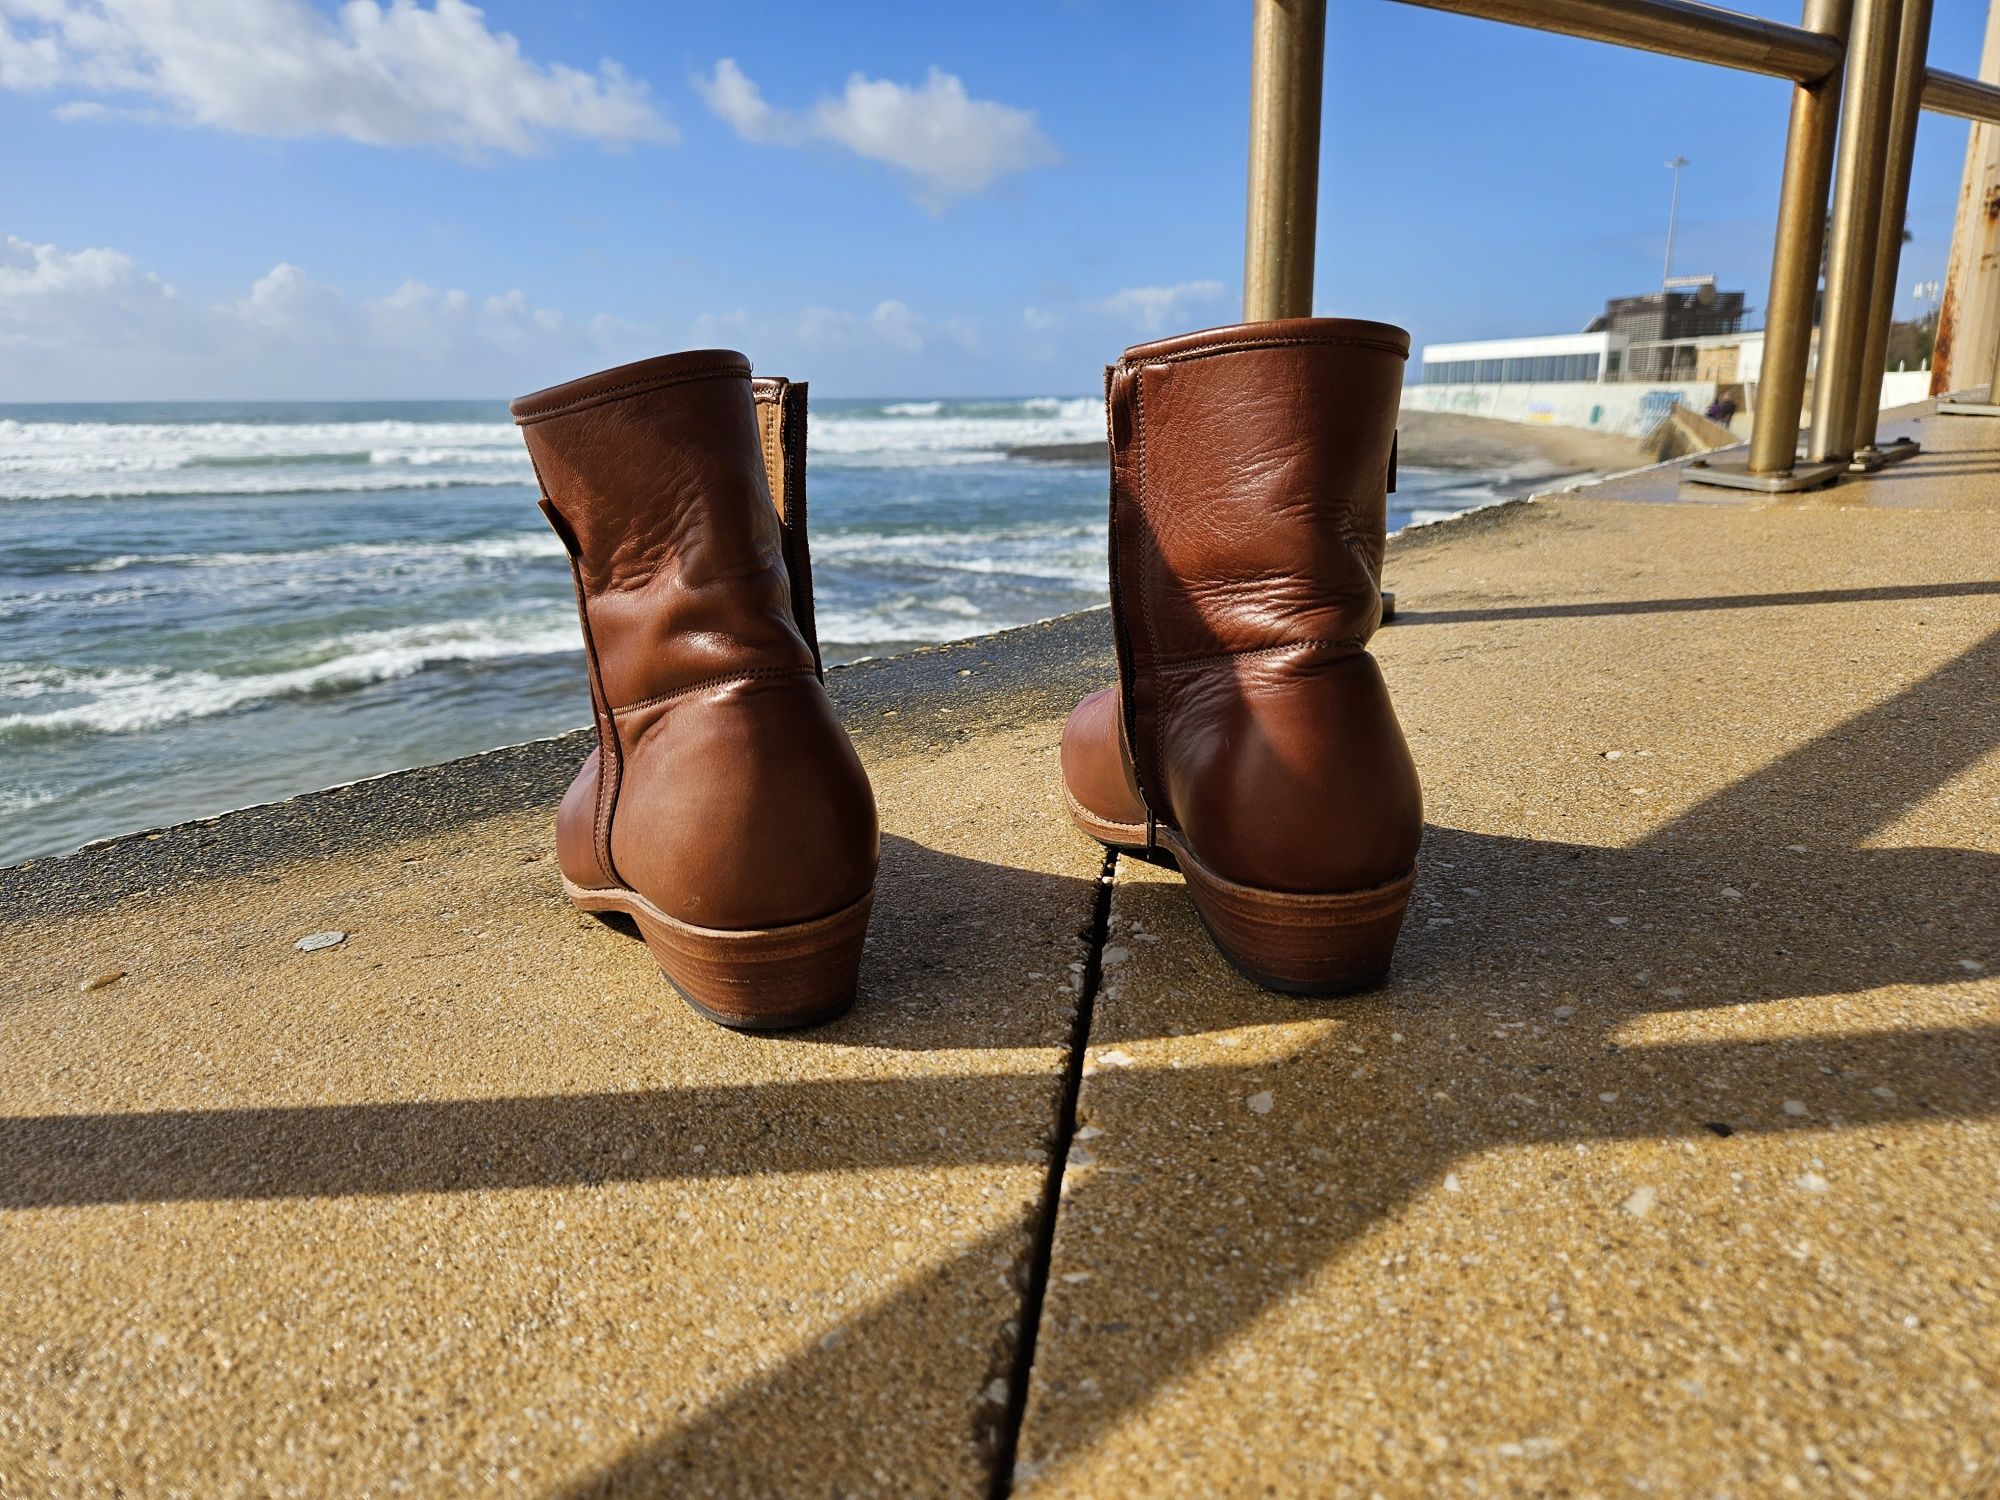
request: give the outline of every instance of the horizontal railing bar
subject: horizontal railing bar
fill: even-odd
[[[1809,84],[1826,78],[1841,62],[1844,44],[1833,36],[1689,0],[1399,0],[1404,3],[1634,48]]]
[[[1922,109],[1988,124],[2000,124],[2000,87],[1931,67],[1927,73],[1921,97]]]

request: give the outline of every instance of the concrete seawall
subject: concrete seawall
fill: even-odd
[[[1632,382],[1505,383],[1407,386],[1403,394],[1404,409],[1450,413],[1515,422],[1595,430],[1638,438],[1650,432],[1675,402],[1703,413],[1722,388],[1715,382]],[[1923,399],[1929,391],[1930,371],[1922,371],[1890,371],[1883,382],[1882,408],[1889,411]]]
[[[1395,538],[1387,567],[1401,617],[1376,643],[1426,783],[1428,826],[1416,900],[1391,982],[1368,995],[1315,1003],[1255,991],[1214,955],[1172,873],[1105,856],[1064,821],[1054,753],[1063,712],[1113,670],[1103,611],[834,673],[830,686],[878,788],[886,850],[860,1005],[841,1023],[792,1037],[744,1038],[700,1022],[660,981],[640,944],[569,909],[548,846],[553,805],[583,749],[579,735],[380,779],[0,873],[0,1493],[818,1494],[1586,1493],[1986,1494],[2000,1486],[2000,709],[2000,433],[1920,420],[1927,454],[1877,480],[1791,501],[1678,504],[1669,472],[1490,510]]]

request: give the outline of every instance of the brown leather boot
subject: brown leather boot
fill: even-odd
[[[557,851],[567,893],[582,910],[634,918],[665,975],[703,1015],[732,1027],[780,1029],[832,1018],[853,1002],[879,851],[871,785],[821,685],[803,516],[806,386],[752,378],[741,354],[698,350],[608,370],[513,402],[543,490],[542,508],[570,554],[582,615],[598,741],[558,811]]]
[[[1338,319],[1297,319],[1217,329],[1133,347],[1106,375],[1111,447],[1111,596],[1120,681],[1082,700],[1066,724],[1061,753],[1068,800],[1078,826],[1110,847],[1173,858],[1217,947],[1246,976],[1272,989],[1323,995],[1370,984],[1386,972],[1410,893],[1422,824],[1419,782],[1378,666],[1364,648],[1380,622],[1380,574],[1407,332],[1385,324]]]

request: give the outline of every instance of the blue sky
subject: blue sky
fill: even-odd
[[[666,4],[599,0],[315,6],[304,0],[0,0],[0,400],[187,397],[504,396],[617,361],[701,343],[743,347],[763,370],[812,379],[823,394],[1031,394],[1093,391],[1102,364],[1130,340],[1233,320],[1240,293],[1249,24],[1242,0],[982,5]],[[1674,153],[1688,156],[1676,270],[1712,271],[1761,310],[1789,90],[1781,83],[1374,0],[1330,0],[1317,310],[1401,322],[1424,341],[1576,330],[1611,296],[1656,284]],[[1943,275],[1967,127],[1927,115],[1921,132],[1901,286]],[[1985,6],[1940,3],[1932,62],[1974,72]],[[1795,20],[1795,4],[1741,7]]]

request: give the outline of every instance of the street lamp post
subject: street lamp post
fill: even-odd
[[[1685,156],[1678,154],[1664,165],[1674,173],[1662,284],[1663,292],[1672,279],[1672,263],[1677,224],[1678,201],[1682,170],[1689,162]]]

